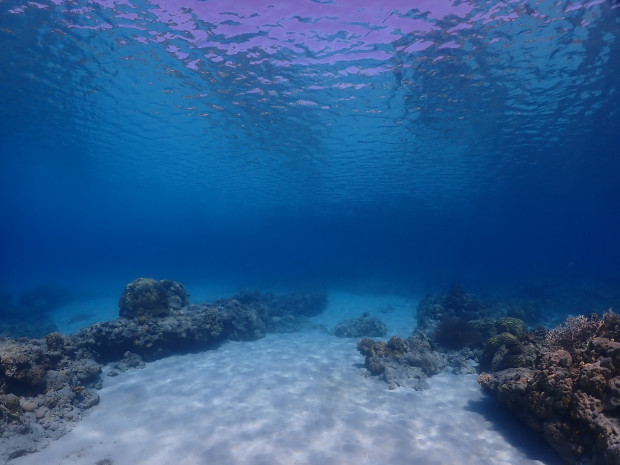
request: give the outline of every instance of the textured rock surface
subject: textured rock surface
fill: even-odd
[[[428,386],[426,379],[448,367],[457,373],[475,373],[474,366],[485,357],[487,344],[496,344],[506,338],[514,338],[525,331],[525,325],[521,320],[504,316],[503,309],[489,302],[483,302],[473,295],[465,292],[463,288],[456,286],[447,294],[426,297],[420,303],[417,310],[418,325],[413,335],[405,339],[393,337],[387,343],[363,339],[358,345],[358,350],[366,357],[365,365],[370,375],[379,376],[392,388],[407,386],[417,389],[424,389]]]
[[[340,323],[334,328],[334,334],[338,337],[349,338],[372,337],[384,337],[387,333],[387,326],[378,318],[366,313],[359,318],[347,320]]]
[[[0,340],[0,438],[0,463],[34,451],[45,445],[47,441],[62,436],[70,427],[71,423],[80,419],[84,411],[98,403],[99,398],[94,389],[100,386],[101,381],[99,375],[101,367],[88,352],[76,346],[72,339],[63,337],[58,333],[53,333],[42,339]]]
[[[230,299],[221,299],[212,304],[217,307],[224,309],[232,318],[232,327],[237,339],[254,339],[267,332],[283,333],[297,331],[310,325],[308,317],[319,315],[327,306],[327,297],[325,293],[318,292],[293,293],[288,295],[278,296],[271,293],[261,293],[257,291],[243,290]],[[243,308],[244,317],[240,314],[239,303]],[[235,300],[237,304],[230,303]]]
[[[365,365],[371,375],[379,376],[388,383],[390,389],[406,386],[419,390],[428,388],[427,378],[438,373],[448,366],[449,360],[446,354],[432,350],[430,342],[424,333],[419,332],[406,339],[395,337],[390,338],[388,342],[376,341],[365,338],[359,341],[357,348],[366,358]]]
[[[251,305],[243,304],[239,301],[233,298],[218,301],[215,306],[220,313],[225,329],[228,338],[232,340],[254,340],[265,336],[266,332],[266,325],[265,321],[268,311],[266,307],[264,312],[259,311],[262,309]]]
[[[542,331],[529,333],[500,345],[492,356],[491,371],[480,375],[478,380],[485,390],[501,401],[529,426],[540,433],[567,463],[575,463],[603,465],[620,465],[620,342],[620,318],[610,311],[601,318],[596,316],[571,318],[562,326],[546,333]]]
[[[126,318],[133,318],[156,317],[168,315],[173,311],[181,308],[189,304],[189,298],[183,285],[177,282],[168,280],[157,281],[150,278],[140,278],[133,281],[127,285],[119,301],[120,316]]]
[[[494,318],[505,316],[502,310],[494,305],[490,302],[479,300],[474,294],[468,293],[460,286],[453,286],[447,294],[430,295],[420,302],[417,311],[417,329],[430,335],[441,331],[441,325],[451,321],[460,321],[465,322],[487,318]],[[434,339],[441,339],[440,335]]]
[[[148,361],[153,360],[175,353],[204,349],[212,346],[223,338],[224,323],[223,317],[217,309],[207,305],[189,305],[166,316],[158,317],[145,317],[132,319],[120,318],[110,321],[97,323],[82,329],[72,336],[76,344],[90,351],[95,359],[103,363],[121,359],[127,351],[137,354]]]

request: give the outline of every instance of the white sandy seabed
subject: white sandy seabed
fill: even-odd
[[[272,334],[253,342],[228,342],[214,350],[163,359],[112,378],[105,376],[100,403],[68,434],[41,451],[12,461],[13,465],[139,465],[184,465],[205,464],[274,465],[283,464],[472,465],[556,465],[560,462],[535,436],[506,415],[494,402],[483,394],[474,375],[460,376],[444,373],[430,379],[430,389],[423,391],[405,389],[389,390],[381,380],[364,376],[363,357],[356,350],[357,340],[337,338],[318,330],[288,334]],[[333,294],[327,312],[314,320],[330,329],[342,319],[359,316],[366,310],[388,322],[389,333],[409,334],[414,325],[414,302],[395,296],[371,297]]]

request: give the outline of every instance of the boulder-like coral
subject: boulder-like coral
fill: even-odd
[[[433,334],[433,340],[441,346],[447,349],[456,350],[469,346],[479,344],[480,334],[469,322],[462,318],[453,316],[441,320]]]
[[[364,337],[358,342],[357,349],[366,357],[365,366],[371,375],[380,376],[388,383],[390,389],[405,386],[420,390],[428,388],[427,378],[438,373],[451,363],[446,355],[432,350],[430,342],[423,333],[417,333],[406,339],[392,337],[387,343],[382,341],[373,341]]]
[[[266,332],[266,326],[257,309],[249,305],[245,305],[234,299],[228,299],[219,301],[216,307],[221,316],[225,332],[227,337],[232,340],[254,340],[265,336]]]
[[[0,392],[7,392],[21,394],[35,395],[43,391],[45,387],[45,378],[46,366],[48,362],[44,345],[39,343],[35,344],[27,344],[9,340],[0,345]]]
[[[359,318],[347,320],[340,323],[334,328],[334,334],[338,337],[349,338],[372,337],[384,337],[387,333],[387,326],[378,318],[365,313]]]
[[[183,285],[177,282],[168,280],[157,281],[150,278],[140,278],[133,281],[127,285],[119,301],[120,316],[126,318],[141,318],[160,317],[168,315],[174,310],[178,310],[184,306],[189,305],[189,298]]]
[[[258,329],[260,325],[256,319],[260,319],[265,326],[261,333],[268,332],[284,333],[297,331],[309,325],[308,317],[318,315],[327,307],[327,297],[325,293],[317,292],[292,293],[288,295],[278,296],[271,293],[264,293],[248,290],[242,290],[230,299],[220,299],[212,304],[217,307],[225,307],[229,305],[227,301],[234,300],[242,305],[245,309],[246,316],[249,316],[250,308],[255,316],[255,330],[247,333],[248,335]]]
[[[441,333],[440,325],[444,322],[449,320],[468,323],[475,320],[479,320],[487,318],[499,318],[505,316],[503,310],[496,306],[491,302],[479,300],[474,294],[468,293],[460,286],[453,286],[448,294],[430,295],[421,301],[417,309],[417,328],[429,334]]]
[[[64,348],[64,344],[65,340],[61,333],[57,332],[52,332],[45,337],[46,344],[48,351],[52,352],[56,352],[60,351]]]
[[[507,333],[511,334],[515,336],[520,336],[526,332],[526,326],[523,320],[513,317],[501,317],[494,322],[495,329],[498,334]]]
[[[172,315],[142,320],[121,318],[105,322],[100,322],[82,329],[75,334],[72,338],[78,346],[92,352],[96,360],[100,362],[109,362],[121,359],[127,351],[137,354],[149,361],[164,357],[171,354],[192,350],[200,350],[213,346],[223,338],[224,326],[222,316],[217,309],[207,305],[192,305],[177,311]]]

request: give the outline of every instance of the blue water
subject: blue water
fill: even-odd
[[[349,0],[314,1],[78,0],[1,0],[0,5],[0,289],[10,293],[48,283],[75,289],[110,282],[119,287],[139,276],[262,288],[346,287],[431,292],[458,282],[474,289],[510,288],[538,282],[575,286],[587,281],[618,284],[620,205],[620,6],[617,1],[399,1],[368,2]]]

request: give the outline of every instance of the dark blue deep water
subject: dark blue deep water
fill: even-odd
[[[456,283],[487,291],[545,286],[618,288],[620,254],[620,5],[616,0],[571,1],[347,0],[203,0],[0,0],[0,289],[7,294],[44,285],[87,289],[111,282],[121,292],[124,284],[140,276],[236,287],[284,288],[349,287],[356,289],[431,292]]]

